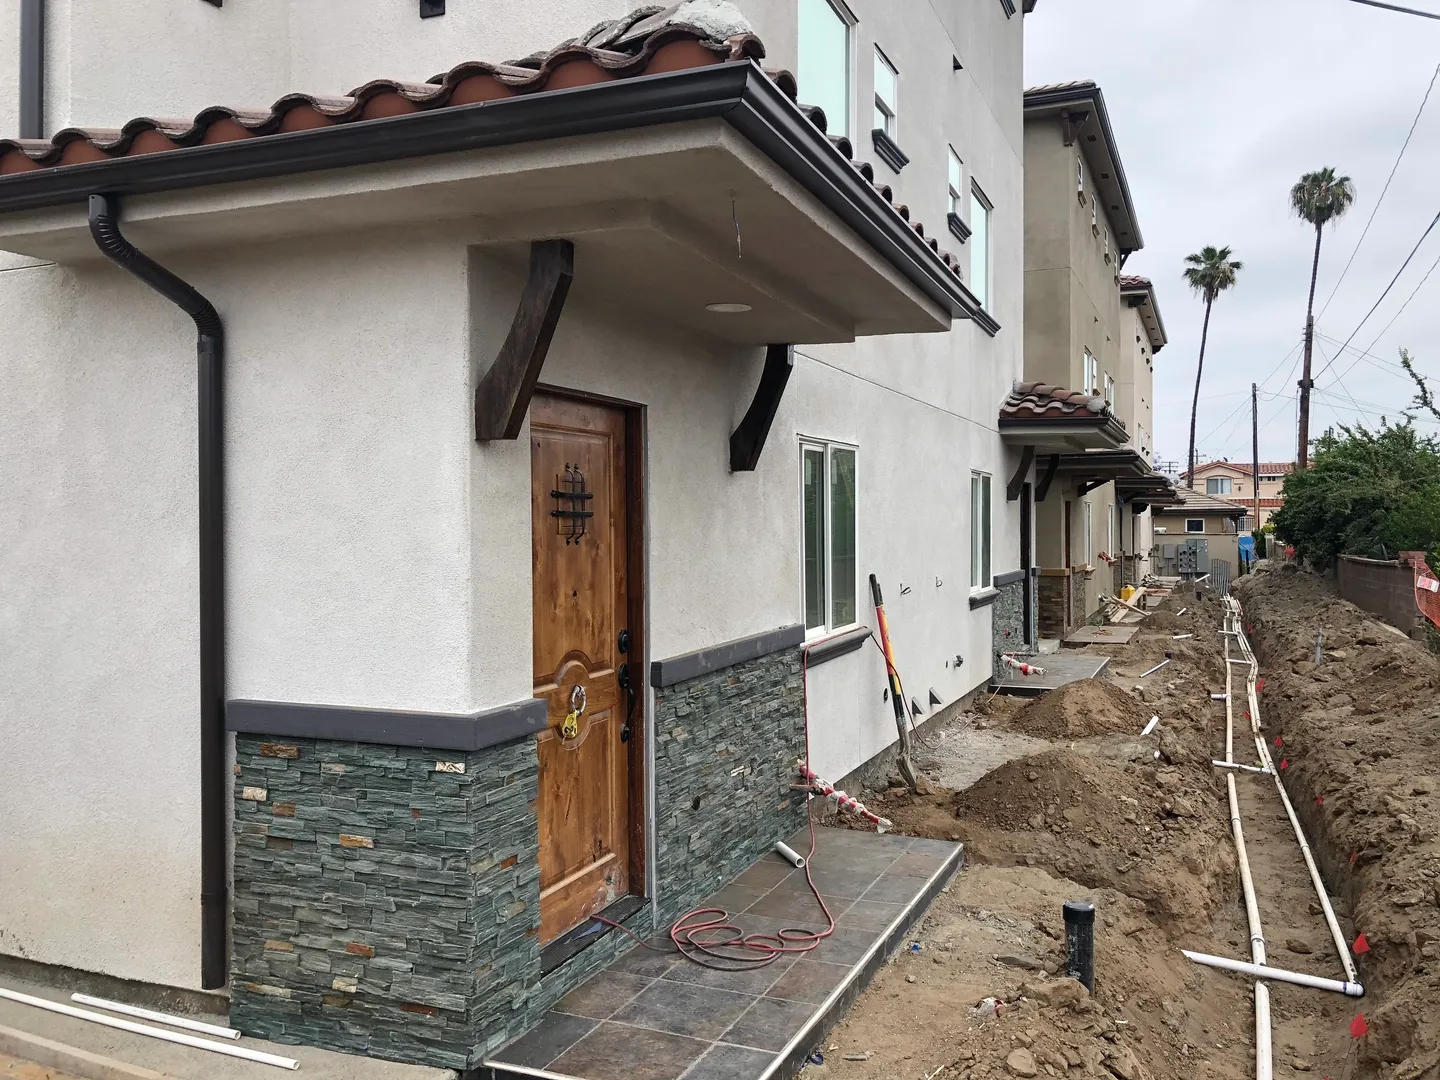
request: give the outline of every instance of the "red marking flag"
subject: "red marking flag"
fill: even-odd
[[[1360,1038],[1368,1034],[1369,1031],[1368,1024],[1363,1014],[1357,1014],[1350,1026],[1350,1033],[1353,1038]]]

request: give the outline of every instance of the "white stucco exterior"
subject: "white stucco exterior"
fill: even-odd
[[[228,697],[447,712],[477,711],[531,695],[530,462],[527,442],[474,443],[472,391],[509,328],[523,269],[466,234],[435,226],[352,233],[321,223],[303,240],[225,243],[166,255],[163,261],[217,303],[227,326]],[[0,255],[0,323],[24,329],[0,360],[0,685],[6,686],[0,780],[0,952],[158,984],[199,987],[199,899],[194,328],[166,301],[92,253],[64,265]],[[969,253],[945,228],[948,145],[993,202],[990,309],[1002,328],[994,338],[969,321],[942,333],[803,347],[756,472],[730,473],[727,439],[751,401],[763,351],[628,312],[578,270],[541,381],[646,406],[648,656],[669,657],[802,620],[800,437],[843,442],[857,447],[858,621],[872,624],[867,574],[881,578],[900,672],[915,700],[953,702],[991,676],[991,609],[970,607],[970,472],[993,476],[992,574],[1018,567],[1018,507],[1003,496],[1015,463],[996,432],[996,408],[1022,369],[1021,21],[993,2],[915,6],[856,0],[854,114],[868,125],[872,50],[878,42],[901,74],[900,144],[912,161],[896,176],[855,131],[857,154],[968,267]],[[185,115],[213,102],[266,103],[293,89],[336,93],[378,76],[421,79],[471,57],[505,59],[551,45],[629,7],[609,0],[453,3],[446,17],[419,21],[412,5],[309,0],[304,4],[49,0],[47,126],[116,124],[133,115]],[[879,651],[868,644],[809,673],[812,765],[838,780],[896,739]],[[796,16],[792,0],[742,1],[777,66],[795,68]],[[13,85],[13,28],[0,29],[0,84]],[[0,93],[0,134],[12,129],[11,95]]]

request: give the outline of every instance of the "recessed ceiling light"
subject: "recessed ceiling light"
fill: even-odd
[[[706,305],[706,310],[714,313],[733,314],[748,312],[752,310],[751,305],[740,303],[732,303],[720,302]]]

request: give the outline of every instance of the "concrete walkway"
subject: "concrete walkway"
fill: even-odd
[[[174,1080],[274,1080],[293,1075],[321,1080],[456,1080],[454,1071],[405,1065],[304,1047],[286,1046],[243,1037],[237,1045],[297,1059],[300,1063],[298,1074],[277,1067],[245,1061],[122,1031],[0,998],[0,1028],[9,1028],[133,1066],[148,1069]],[[98,1012],[102,1010],[76,1005],[66,992],[6,977],[0,983],[4,988]],[[106,1075],[100,1070],[83,1071],[68,1067],[57,1071],[85,1077]],[[198,1015],[193,1018],[223,1025],[227,1021],[222,1017]],[[11,1047],[10,1052],[26,1058],[24,1051]]]

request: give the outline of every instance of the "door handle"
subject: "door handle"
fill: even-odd
[[[630,718],[633,713],[636,700],[636,695],[631,679],[628,663],[621,662],[617,671],[617,685],[627,693],[627,705],[624,722],[621,727],[620,736],[622,742],[628,742],[631,735],[631,729]]]

